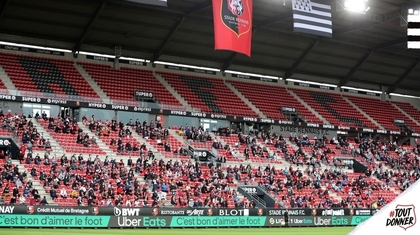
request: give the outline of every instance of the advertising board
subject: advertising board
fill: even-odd
[[[285,209],[268,209],[246,208],[229,209],[215,208],[147,208],[103,207],[68,207],[46,206],[20,206],[4,205],[0,207],[0,227],[17,227],[74,228],[212,228],[235,227],[274,227],[281,226]],[[377,210],[363,209],[336,209],[332,210],[306,209],[290,209],[289,214],[290,218],[289,223],[290,227],[342,226],[355,226],[370,218]]]

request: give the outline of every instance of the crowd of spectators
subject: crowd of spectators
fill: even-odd
[[[58,159],[46,152],[44,156],[32,155],[34,146],[45,149],[49,142],[24,115],[12,115],[3,116],[3,128],[22,137],[23,147],[19,152],[20,156],[27,156],[23,162],[31,167],[29,174],[42,182],[52,198],[60,202],[71,199],[78,205],[116,206],[166,206],[170,204],[176,207],[254,207],[254,203],[238,199],[237,192],[230,187],[237,180],[246,184],[258,184],[274,195],[282,203],[291,207],[316,208],[347,207],[381,207],[389,202],[389,198],[381,196],[380,192],[390,191],[393,186],[404,190],[420,178],[418,147],[405,148],[394,142],[382,142],[374,140],[356,140],[356,148],[352,149],[346,140],[340,138],[327,140],[325,136],[311,140],[305,135],[291,135],[287,141],[297,146],[297,151],[291,151],[285,138],[269,132],[261,132],[248,135],[238,134],[238,143],[246,146],[243,155],[270,159],[270,148],[292,165],[288,168],[276,170],[274,166],[252,168],[251,166],[227,167],[227,171],[213,165],[204,166],[188,161],[159,161],[144,151],[134,163],[130,157],[126,163],[112,159],[101,160],[99,156],[94,157],[90,156],[85,160],[82,154],[69,157],[65,155]],[[146,150],[145,144],[128,146],[121,141],[132,135],[132,129],[147,139],[161,140],[163,145],[167,143],[169,131],[157,121],[149,123],[130,120],[128,124],[97,121],[93,117],[89,122],[89,129],[99,136],[117,132],[119,139],[114,141],[121,151],[139,151]],[[21,172],[14,166],[5,164],[1,172],[2,200],[17,204],[46,203],[26,178],[26,172]],[[48,127],[58,133],[77,134],[77,142],[83,144],[87,138],[90,145],[95,143],[95,139],[77,127],[77,122],[68,118],[51,119],[45,116],[38,117],[49,122]],[[368,169],[365,174],[349,177],[342,163],[328,156],[338,154],[358,155],[367,161]],[[224,146],[216,139],[212,140],[208,131],[198,128],[185,126],[179,129],[179,133],[194,141],[213,141],[213,147],[232,153],[231,146]],[[335,193],[341,197],[341,201],[333,200],[329,193]],[[322,171],[321,164],[332,167]],[[2,156],[8,158],[10,153],[5,151]],[[139,179],[137,175],[141,175],[146,183]],[[376,177],[380,181],[374,181],[371,177]]]
[[[359,146],[359,151],[356,153],[361,156],[368,164],[368,170],[367,174],[374,176],[391,187],[395,187],[403,191],[413,184],[416,181],[420,178],[420,162],[419,151],[420,145],[418,144],[413,147],[409,146],[405,147],[399,144],[398,145],[398,140],[390,141],[381,141],[369,139],[363,139],[356,142]]]
[[[0,189],[1,193],[0,198],[0,204],[25,205],[32,205],[42,203],[46,201],[40,197],[38,190],[34,188],[31,180],[28,180],[26,171],[22,172],[19,169],[17,165],[12,164],[12,161],[10,157],[6,157],[7,160],[2,160],[2,164],[0,167]]]
[[[233,174],[223,171],[221,167],[215,167],[214,165],[202,166],[197,162],[187,161],[164,161],[141,156],[134,161],[129,157],[126,163],[122,160],[109,159],[101,160],[99,156],[84,159],[82,155],[74,155],[68,158],[64,155],[59,159],[48,160],[47,154],[43,160],[37,162],[29,157],[24,160],[31,168],[31,175],[42,182],[52,198],[60,203],[72,201],[71,205],[90,206],[135,206],[140,207],[145,206],[162,207],[170,205],[177,207],[248,207],[254,205],[246,200],[239,200],[236,191],[229,186],[233,183]],[[38,155],[35,159],[40,158]]]

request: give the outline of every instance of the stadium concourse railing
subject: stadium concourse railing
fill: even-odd
[[[0,90],[0,95],[21,96],[25,97],[38,98],[52,99],[83,102],[96,103],[101,103],[115,105],[120,105],[138,107],[157,109],[161,109],[179,111],[187,111],[186,107],[182,106],[174,105],[163,104],[156,101],[154,102],[149,102],[144,100],[140,101],[127,100],[107,99],[98,98],[92,97],[84,97],[80,96],[59,94],[28,91],[2,89],[1,89]],[[202,112],[198,108],[191,111],[198,112]]]
[[[222,208],[158,208],[144,207],[140,208],[136,207],[72,207],[5,205],[0,205],[0,227],[26,228],[27,227],[50,228],[168,228],[212,228],[235,227],[278,227],[284,225],[283,216],[286,210],[273,208],[264,209],[258,208],[236,208],[232,209]],[[373,209],[313,209],[293,208],[288,210],[289,216],[288,226],[293,227],[342,226],[354,226],[366,220],[377,212]]]

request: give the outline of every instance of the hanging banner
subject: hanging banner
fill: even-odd
[[[214,27],[215,41],[215,50],[229,50],[244,54],[250,57],[251,55],[252,18],[252,14],[253,4],[252,0],[212,0],[213,8]]]

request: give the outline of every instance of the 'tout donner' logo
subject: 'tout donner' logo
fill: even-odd
[[[415,207],[412,203],[411,205],[397,205],[394,210],[390,211],[389,214],[389,218],[387,218],[386,223],[386,227],[391,226],[393,227],[398,226],[406,230],[411,227],[413,227],[416,223],[416,218]]]

